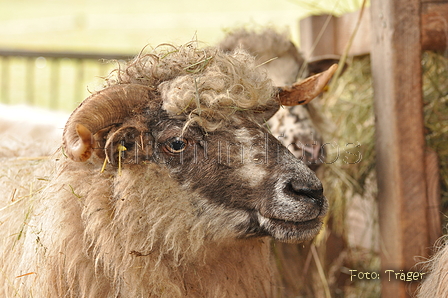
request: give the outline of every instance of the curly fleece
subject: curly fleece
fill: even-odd
[[[107,79],[107,85],[135,83],[149,86],[160,93],[164,109],[172,116],[177,117],[182,116],[189,120],[187,124],[196,123],[209,131],[215,130],[224,122],[240,111],[252,111],[256,113],[268,109],[276,104],[273,95],[274,90],[271,81],[261,69],[257,68],[253,57],[242,50],[227,54],[215,48],[197,49],[192,43],[180,47],[168,46],[157,48],[150,54],[142,54],[137,57],[123,69],[115,69]]]

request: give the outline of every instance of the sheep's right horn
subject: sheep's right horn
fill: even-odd
[[[93,135],[100,130],[112,125],[122,123],[126,117],[142,112],[150,103],[152,89],[147,86],[135,84],[123,84],[109,87],[92,95],[83,101],[71,115],[68,120],[63,133],[63,145],[65,149],[65,153],[74,161],[85,161],[89,159],[92,153],[94,140]]]
[[[324,88],[331,78],[336,71],[338,66],[337,64],[333,64],[329,69],[323,72],[314,75],[304,80],[289,87],[278,87],[278,97],[280,104],[286,106],[290,106],[306,104],[323,92]]]

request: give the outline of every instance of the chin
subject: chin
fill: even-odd
[[[293,243],[297,243],[313,239],[320,231],[323,225],[322,218],[319,217],[301,222],[280,220],[280,219],[267,218],[259,215],[259,220],[260,226],[266,233],[276,240],[283,242]]]

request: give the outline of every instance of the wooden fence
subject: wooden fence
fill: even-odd
[[[371,54],[376,124],[376,157],[378,184],[378,202],[381,244],[381,272],[391,269],[413,271],[417,256],[428,256],[428,249],[441,234],[439,210],[431,207],[440,205],[440,195],[437,191],[437,156],[425,147],[423,115],[421,53],[425,50],[448,51],[448,0],[377,0],[372,2],[370,11],[366,9],[358,27],[358,32],[348,53],[350,55],[360,55]],[[310,17],[301,21],[301,49],[309,59],[326,55],[342,55],[358,22],[359,11],[339,18],[326,15]],[[416,285],[382,278],[382,297],[410,297]]]
[[[95,82],[94,77],[100,85],[100,77],[106,75],[111,68],[116,67],[116,63],[108,62],[127,60],[133,58],[129,55],[123,54],[103,54],[75,52],[48,52],[5,50],[0,50],[0,103],[37,105],[53,109],[71,110],[90,93],[87,87],[94,88]]]

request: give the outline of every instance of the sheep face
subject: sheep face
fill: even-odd
[[[205,72],[197,76],[183,73],[156,86],[128,82],[111,86],[87,99],[71,116],[64,132],[64,145],[68,156],[75,161],[85,161],[94,155],[90,162],[101,164],[103,159],[120,169],[124,167],[129,175],[139,172],[146,166],[152,170],[156,167],[166,174],[166,181],[180,189],[178,200],[185,202],[186,195],[190,216],[206,223],[210,230],[226,230],[225,237],[241,238],[271,236],[282,241],[301,241],[310,239],[316,235],[322,226],[322,219],[328,208],[321,184],[313,172],[297,159],[262,126],[278,110],[280,102],[272,95],[273,87],[253,78],[255,71],[240,61],[216,54],[213,58],[216,63],[206,66],[214,71],[212,75]],[[280,96],[286,95],[288,102],[297,96],[293,95],[326,83],[310,81],[299,88],[280,89]],[[300,94],[304,102],[310,100],[315,94]],[[160,62],[148,71],[152,75],[157,73]],[[237,96],[247,96],[239,101],[228,100]],[[92,116],[90,111],[101,111],[101,116]],[[244,79],[238,76],[246,70]],[[213,220],[213,215],[224,220]],[[244,108],[240,108],[235,104],[244,104]],[[248,84],[245,80],[254,80]]]
[[[116,130],[127,133],[112,133],[107,142],[107,149],[109,160],[116,165],[120,162],[128,165],[151,163],[167,169],[170,177],[177,181],[181,189],[194,194],[194,216],[207,216],[204,210],[224,208],[229,217],[227,229],[233,231],[235,237],[271,236],[278,240],[289,241],[300,241],[307,240],[315,236],[321,228],[323,217],[327,210],[327,202],[323,194],[322,185],[313,172],[297,159],[267,131],[259,125],[247,119],[241,118],[227,125],[224,129],[206,133],[199,126],[191,126],[184,131],[184,121],[172,119],[162,113],[159,117],[148,119],[142,123],[134,123],[130,126],[124,125]],[[126,147],[126,151],[117,150],[119,146]]]
[[[193,195],[191,202],[194,217],[210,216],[205,211],[215,209],[225,210],[228,221],[223,221],[228,227],[211,227],[211,229],[226,229],[237,238],[264,236],[270,236],[283,241],[301,241],[310,239],[318,233],[328,207],[320,181],[310,169],[297,159],[274,137],[260,125],[243,117],[236,118],[222,129],[206,133],[199,125],[192,125],[185,129],[185,121],[171,118],[166,112],[147,112],[109,130],[99,143],[101,150],[96,150],[98,156],[102,157],[106,155],[111,164],[132,170],[133,166],[152,164],[168,170],[170,179],[174,179],[182,190]]]
[[[250,121],[241,120],[242,123],[234,124],[225,131],[219,131],[198,138],[185,136],[186,145],[184,157],[179,156],[177,162],[167,165],[182,186],[197,194],[205,200],[205,210],[219,206],[231,211],[239,221],[227,221],[238,237],[270,236],[283,241],[298,241],[307,240],[315,236],[321,228],[321,221],[327,210],[327,204],[321,184],[312,171],[299,161],[267,131]],[[166,146],[178,146],[177,141]],[[201,210],[197,216],[201,216]]]

